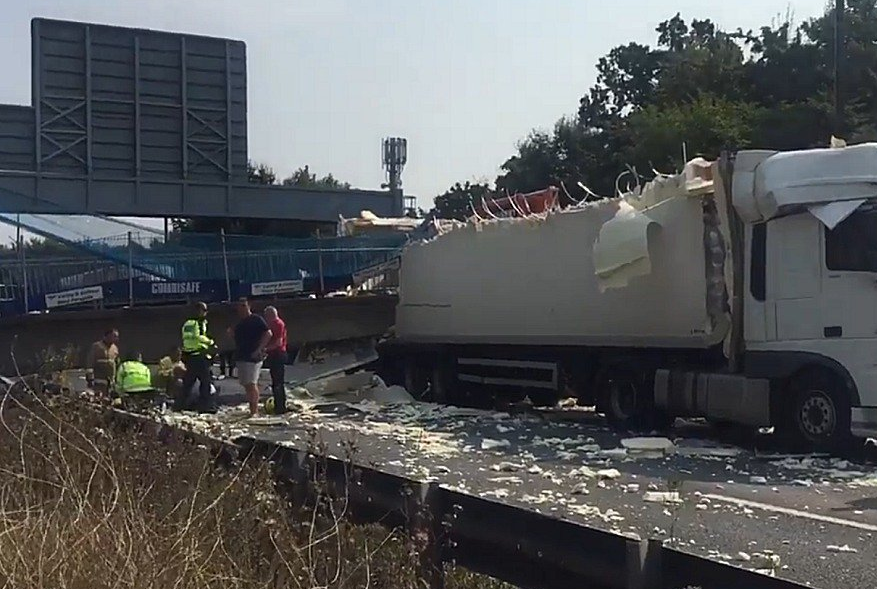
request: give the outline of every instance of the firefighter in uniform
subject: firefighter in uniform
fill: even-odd
[[[109,329],[104,334],[103,338],[93,343],[88,352],[86,364],[86,378],[88,386],[100,397],[108,398],[114,387],[119,352],[118,348],[119,332],[115,329]]]
[[[199,382],[197,405],[199,410],[207,412],[216,411],[211,393],[211,353],[215,345],[213,340],[208,336],[207,318],[207,305],[201,301],[194,305],[194,316],[184,323],[182,329],[182,359],[186,367],[186,371],[183,381],[181,390],[176,399],[175,407],[179,410],[191,409],[192,405],[189,401],[189,391],[193,388],[195,381]]]

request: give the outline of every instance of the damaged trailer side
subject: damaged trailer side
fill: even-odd
[[[870,208],[877,193],[877,144],[779,154],[761,151],[742,152],[718,162],[694,160],[678,175],[658,178],[623,197],[511,219],[475,219],[408,246],[402,254],[395,337],[386,350],[400,360],[406,386],[452,402],[487,401],[495,396],[552,404],[563,392],[572,392],[584,402],[595,402],[614,424],[625,427],[652,426],[676,416],[699,416],[756,427],[772,425],[813,446],[831,446],[848,436],[851,422],[864,426],[877,419],[869,407],[876,406],[877,372],[865,353],[877,358],[877,267],[850,270],[827,267],[826,249]],[[843,333],[859,333],[849,317],[837,317],[839,308],[873,317],[873,330],[853,341]]]

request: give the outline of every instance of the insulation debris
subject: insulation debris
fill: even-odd
[[[635,437],[621,440],[621,445],[626,449],[629,456],[633,458],[662,458],[668,455],[674,454],[676,449],[675,445],[670,439],[662,437]]]
[[[616,469],[604,469],[596,471],[597,478],[601,480],[614,480],[620,477],[621,473]]]
[[[682,500],[678,492],[674,491],[648,491],[643,496],[643,501],[652,503],[673,504],[682,503]]]
[[[611,289],[624,287],[635,277],[648,275],[651,271],[651,261],[649,257],[648,240],[649,227],[659,225],[625,201],[620,201],[618,210],[614,218],[604,223],[593,246],[593,256],[595,273],[598,278],[598,285],[601,293]]]
[[[510,447],[511,443],[507,440],[497,440],[488,438],[484,438],[481,443],[481,448],[484,450],[492,450]]]
[[[510,462],[501,462],[496,464],[491,467],[492,470],[500,472],[516,472],[521,470],[525,467],[521,464]]]

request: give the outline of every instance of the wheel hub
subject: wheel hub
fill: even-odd
[[[814,438],[822,438],[830,436],[834,431],[836,423],[836,416],[833,401],[822,391],[812,391],[810,395],[805,399],[800,408],[799,419],[803,432]]]

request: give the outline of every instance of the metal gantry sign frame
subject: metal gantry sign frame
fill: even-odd
[[[392,191],[330,191],[248,184],[246,49],[244,42],[219,38],[35,18],[32,22],[32,107],[0,105],[0,211],[15,213],[97,214],[164,217],[217,216],[294,219],[335,222],[339,215],[352,218],[365,208],[385,217],[402,214],[401,195]]]

